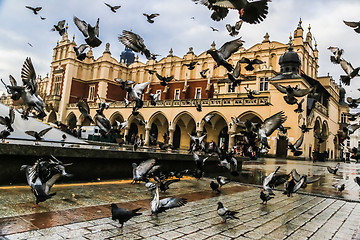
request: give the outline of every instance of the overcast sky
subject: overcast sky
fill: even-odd
[[[58,33],[49,31],[59,20],[65,19],[69,25],[68,33],[71,40],[74,34],[77,44],[82,44],[85,40],[74,24],[72,18],[76,16],[92,25],[96,24],[96,19],[100,17],[100,39],[104,42],[101,46],[93,50],[95,57],[101,56],[108,41],[111,45],[110,49],[113,57],[119,60],[119,56],[125,47],[116,39],[123,29],[132,30],[143,37],[148,48],[153,52],[159,54],[163,57],[167,56],[169,49],[173,48],[174,54],[180,57],[184,56],[190,47],[194,47],[194,52],[198,55],[210,48],[213,40],[219,48],[224,42],[234,39],[226,32],[225,24],[229,23],[233,24],[239,19],[236,11],[231,11],[226,19],[217,23],[210,19],[211,12],[204,6],[195,4],[190,0],[106,0],[110,5],[121,5],[120,9],[115,14],[105,5],[103,0],[0,0],[0,77],[8,83],[8,75],[12,74],[19,81],[22,64],[26,57],[31,57],[37,74],[44,76],[49,73],[52,56],[52,49],[61,38]],[[290,33],[293,34],[301,16],[305,35],[309,25],[318,44],[319,54],[319,76],[330,74],[338,82],[339,77],[343,72],[340,66],[332,64],[329,60],[330,52],[326,49],[330,46],[338,46],[345,49],[343,57],[355,67],[360,65],[359,47],[360,35],[344,24],[341,20],[360,21],[360,0],[273,0],[269,4],[269,13],[262,23],[254,25],[244,23],[239,35],[246,41],[244,45],[246,49],[263,40],[263,36],[268,32],[271,41],[288,42]],[[352,80],[351,88],[346,88],[348,95],[359,98],[360,77]],[[149,24],[142,13],[160,13],[154,24]],[[42,8],[38,15],[34,15],[25,5]],[[217,28],[220,32],[213,32],[209,26]],[[42,21],[39,16],[47,18]],[[139,57],[142,62],[146,59]],[[33,44],[31,48],[27,43]],[[0,90],[5,90],[1,85]]]

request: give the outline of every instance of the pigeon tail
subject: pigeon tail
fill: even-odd
[[[349,86],[350,84],[350,80],[351,80],[349,76],[343,75],[341,75],[340,78],[344,85]]]
[[[96,37],[94,38],[86,38],[85,40],[86,42],[89,46],[94,48],[100,46],[102,43],[102,41]]]
[[[139,216],[143,214],[141,213],[136,212],[138,211],[142,208],[138,208],[133,210],[132,211],[132,212],[134,216]]]

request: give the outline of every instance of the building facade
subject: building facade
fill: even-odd
[[[308,78],[285,79],[273,80],[283,85],[299,86],[301,88],[311,87],[315,82],[321,87],[316,89],[320,98],[315,102],[304,101],[304,113],[294,113],[296,106],[286,104],[281,93],[276,90],[269,81],[280,73],[279,59],[288,49],[288,45],[271,40],[267,32],[263,40],[248,49],[242,48],[231,56],[228,60],[233,65],[243,57],[260,59],[265,63],[255,66],[254,71],[246,71],[243,65],[240,72],[248,78],[233,90],[228,83],[218,83],[218,81],[227,78],[227,70],[222,67],[215,67],[215,61],[205,52],[196,57],[192,48],[182,57],[174,56],[171,48],[167,56],[158,61],[153,60],[143,63],[138,61],[137,56],[132,64],[125,60],[119,61],[111,56],[110,45],[106,44],[105,49],[101,57],[94,59],[91,48],[84,61],[77,60],[73,47],[77,45],[74,40],[70,41],[66,32],[53,51],[50,74],[39,82],[41,93],[46,102],[48,114],[45,120],[51,122],[60,121],[74,128],[81,126],[82,117],[76,105],[80,98],[86,99],[90,106],[92,115],[95,115],[100,100],[113,103],[104,113],[110,120],[111,124],[115,124],[115,120],[121,121],[128,120],[128,125],[125,130],[125,134],[141,134],[145,140],[145,144],[149,144],[149,136],[154,135],[160,142],[164,133],[168,134],[170,138],[169,142],[176,147],[187,149],[190,143],[189,133],[200,135],[206,132],[208,142],[213,140],[217,145],[225,144],[230,148],[235,145],[237,140],[234,134],[240,131],[230,117],[238,117],[242,120],[248,119],[260,123],[270,116],[283,110],[288,119],[283,125],[287,130],[287,140],[294,143],[302,134],[298,125],[304,122],[313,129],[305,134],[302,158],[309,158],[314,148],[319,148],[320,152],[327,151],[331,159],[339,157],[339,141],[338,134],[340,129],[341,115],[348,112],[348,106],[339,104],[339,88],[330,76],[318,77],[318,55],[317,44],[313,45],[311,29],[305,34],[300,21],[292,38],[293,48],[299,57],[301,66],[298,73],[305,74]],[[127,95],[116,82],[114,78],[129,79],[137,83],[149,81],[151,82],[144,95],[144,106],[137,117],[132,115],[132,107],[125,108],[124,99]],[[280,143],[277,130],[269,137],[270,155],[287,154],[287,142]],[[165,87],[160,85],[159,80],[144,69],[154,70],[164,76],[173,75],[175,79]],[[160,98],[155,107],[149,103],[149,93],[160,93]],[[246,85],[253,90],[257,90],[261,93],[253,99],[248,98],[245,89]],[[327,139],[320,145],[313,133],[322,133]],[[198,61],[194,70],[190,70],[183,64]],[[215,114],[210,123],[206,123],[203,118],[209,114]],[[198,112],[195,107],[195,100],[202,104],[202,111]],[[207,69],[207,79],[201,78],[200,71]],[[213,42],[209,48],[215,49],[217,45]],[[130,55],[127,48],[125,54]],[[308,107],[311,102],[314,106]]]

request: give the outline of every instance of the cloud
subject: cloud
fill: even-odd
[[[118,59],[124,48],[117,38],[123,29],[132,30],[144,38],[145,43],[150,50],[165,57],[171,47],[176,55],[182,58],[190,47],[194,47],[194,52],[198,55],[210,48],[211,43],[215,41],[218,47],[233,38],[228,35],[225,26],[226,22],[233,24],[239,20],[237,11],[231,11],[228,17],[223,21],[215,22],[210,19],[211,12],[206,7],[199,4],[195,4],[190,0],[150,0],[125,1],[107,0],[109,4],[123,6],[114,14],[102,1],[74,0],[50,1],[34,0],[30,2],[26,1],[0,0],[0,46],[0,78],[7,79],[9,74],[13,74],[15,78],[20,78],[20,69],[26,57],[32,57],[37,74],[44,75],[49,72],[53,49],[61,38],[56,32],[50,32],[51,27],[60,20],[66,19],[69,26],[69,37],[75,36],[75,40],[79,45],[85,40],[74,24],[72,18],[76,16],[94,25],[98,17],[100,18],[100,39],[104,42],[101,46],[93,50],[95,57],[101,56],[108,41],[111,45],[112,56]],[[270,40],[286,43],[290,34],[296,29],[300,17],[302,18],[304,31],[306,35],[308,25],[311,24],[311,31],[318,44],[319,54],[319,76],[330,74],[337,81],[343,72],[340,66],[334,65],[329,61],[330,52],[326,49],[330,46],[338,46],[345,49],[344,57],[355,66],[360,66],[360,59],[358,51],[359,34],[343,24],[342,20],[359,21],[358,14],[360,4],[358,0],[339,1],[335,0],[277,0],[269,3],[269,13],[266,19],[260,24],[253,25],[243,24],[240,34],[245,42],[244,47],[248,48],[262,41],[266,31],[270,36]],[[350,88],[346,88],[349,95],[354,97],[359,96],[359,92],[353,89],[360,88],[360,79],[354,79]],[[153,24],[149,24],[142,13],[160,13]],[[31,10],[24,8],[27,4],[34,6],[43,6],[38,15],[34,15]],[[217,28],[220,32],[213,32],[209,26]],[[47,17],[45,21],[40,20],[40,16]],[[144,57],[140,55],[140,61],[145,61]],[[29,47],[28,42],[32,44],[33,48]]]

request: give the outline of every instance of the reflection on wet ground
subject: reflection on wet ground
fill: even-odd
[[[247,183],[251,184],[262,185],[262,178],[275,170],[277,166],[281,166],[279,173],[290,173],[292,169],[296,169],[300,175],[305,174],[309,176],[313,176],[320,177],[320,180],[312,184],[309,184],[305,189],[301,189],[301,191],[309,193],[319,194],[332,197],[341,198],[348,200],[360,200],[360,187],[354,180],[355,176],[360,176],[360,165],[354,162],[346,163],[340,163],[340,167],[336,175],[329,173],[326,166],[335,167],[336,162],[319,162],[301,161],[278,159],[264,158],[266,159],[260,159],[256,161],[247,161],[243,162],[243,169],[240,176],[236,180],[242,183]],[[345,184],[345,189],[342,193],[337,192],[333,185],[338,183]],[[283,187],[278,187],[278,189],[283,189]]]

